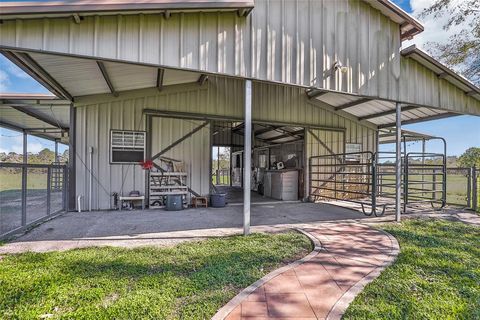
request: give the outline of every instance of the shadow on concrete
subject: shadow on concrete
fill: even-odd
[[[224,208],[202,208],[171,212],[162,210],[105,211],[85,212],[80,213],[71,212],[36,227],[26,234],[11,242],[66,240],[96,240],[103,238],[138,240],[139,235],[144,240],[166,238],[170,239],[193,238],[197,233],[200,238],[210,237],[208,233],[202,232],[204,230],[230,228],[241,228],[243,224],[243,206],[228,206]],[[251,211],[251,226],[277,226],[295,224],[305,224],[326,221],[361,219],[367,218],[362,213],[349,209],[327,204],[301,203],[253,205]],[[185,234],[167,234],[178,231],[188,232]]]

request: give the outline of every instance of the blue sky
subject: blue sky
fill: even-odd
[[[446,119],[403,126],[408,129],[432,135],[444,137],[447,141],[448,145],[447,153],[450,155],[459,155],[464,152],[467,148],[475,146],[480,147],[480,117],[466,116],[461,116]],[[48,93],[48,91],[18,68],[2,56],[0,56],[0,92],[44,93]],[[21,138],[18,137],[19,132],[14,132],[6,129],[0,128],[0,152],[16,151],[21,150]],[[394,2],[408,12],[414,14],[426,3],[433,0],[394,0]],[[447,35],[440,25],[431,22],[426,20],[425,25],[427,38],[446,39]],[[52,149],[54,144],[43,139],[33,137],[29,139],[29,149],[34,152],[44,147]],[[441,150],[439,143],[433,143],[427,147],[430,151],[437,152]],[[417,45],[421,45],[420,42],[426,40],[419,38]],[[61,150],[63,151],[65,147],[62,145]],[[427,30],[428,25],[431,31]],[[391,148],[389,145],[385,148]],[[1,3],[6,1],[0,0]]]

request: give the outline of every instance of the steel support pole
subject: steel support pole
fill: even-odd
[[[64,179],[68,179],[66,184],[63,184],[68,187],[63,191],[66,192],[66,196],[67,200],[66,206],[67,210],[75,211],[77,202],[76,189],[76,126],[76,110],[72,103],[70,107],[70,111],[69,132],[68,134],[69,138],[69,146],[68,153],[69,157],[68,162],[68,168],[67,173],[64,177]]]
[[[424,169],[425,164],[426,143],[425,138],[422,138],[422,166]],[[425,189],[425,185],[422,183],[422,197],[425,196],[425,192],[424,194]],[[424,170],[423,168],[422,170],[422,182],[424,182],[425,180]]]
[[[472,208],[472,196],[473,194],[472,189],[472,185],[473,171],[474,171],[473,167],[467,170],[467,206],[468,208]]]
[[[53,168],[49,167],[47,169],[47,201],[46,199],[47,205],[46,214],[49,215],[50,215],[51,211],[51,169]],[[63,197],[62,200],[63,202]]]
[[[396,187],[395,208],[395,217],[397,222],[400,222],[401,218],[401,200],[402,196],[401,183],[401,173],[402,167],[401,160],[402,162],[401,147],[402,142],[401,137],[401,104],[397,102],[396,105],[396,155],[395,170],[396,176],[395,183]]]
[[[55,139],[55,159],[54,157],[55,161],[54,159],[55,162],[59,162],[58,153],[58,140]]]
[[[251,181],[251,160],[252,138],[252,80],[245,80],[245,88],[244,123],[244,167],[243,189],[244,193],[244,205],[243,209],[244,217],[243,221],[244,235],[248,235],[250,232],[250,211],[251,201],[250,197]]]
[[[89,194],[88,207],[89,211],[92,211],[92,206],[93,186],[93,147],[90,147],[89,150],[89,167],[90,173],[89,182],[89,186],[88,190]]]
[[[22,168],[22,192],[21,196],[22,204],[22,208],[21,225],[25,227],[27,220],[27,172],[28,154],[28,138],[27,134],[24,130],[23,133],[23,162],[24,166]]]
[[[217,146],[217,169],[216,180],[216,184],[219,185],[220,183],[220,148],[221,147]]]
[[[477,174],[477,170],[475,166],[474,165],[472,172],[472,208],[475,212],[477,210],[478,202],[478,187]]]

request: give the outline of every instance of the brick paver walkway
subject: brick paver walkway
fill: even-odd
[[[226,316],[226,320],[249,319],[330,319],[339,318],[355,295],[361,290],[367,281],[371,281],[378,275],[385,265],[391,262],[398,253],[396,240],[381,232],[359,224],[336,224],[332,223],[309,229],[302,229],[320,241],[322,249],[313,258],[278,275],[266,282],[249,295]]]

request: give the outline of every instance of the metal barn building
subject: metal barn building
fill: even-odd
[[[397,164],[391,174],[396,177],[396,206],[400,210],[401,125],[465,114],[480,115],[480,89],[414,46],[402,50],[402,42],[424,31],[421,24],[388,0],[200,0],[94,1],[83,0],[63,2],[24,2],[2,3],[0,15],[0,52],[50,90],[57,98],[2,97],[0,125],[68,143],[70,152],[68,168],[68,209],[73,210],[78,206],[95,210],[112,208],[112,194],[127,196],[130,191],[137,190],[147,198],[147,205],[155,206],[151,179],[158,172],[177,172],[181,178],[180,188],[165,194],[183,190],[187,197],[208,195],[216,192],[212,182],[212,150],[214,146],[229,147],[240,173],[244,196],[245,227],[248,232],[251,190],[271,195],[275,186],[275,171],[295,171],[296,200],[313,201],[318,197],[359,198],[376,192],[375,177],[352,183],[362,185],[360,189],[338,189],[339,181],[330,181],[332,176],[346,173],[337,167],[348,162],[360,168],[366,160],[375,163],[381,129],[396,127],[397,152],[393,157]],[[53,113],[42,113],[42,106],[56,103]],[[312,168],[312,161],[318,157],[322,160]],[[151,159],[152,170],[143,170]],[[333,171],[323,172],[319,169],[327,166]],[[179,169],[168,168],[170,160]],[[366,171],[351,174],[365,175]]]

